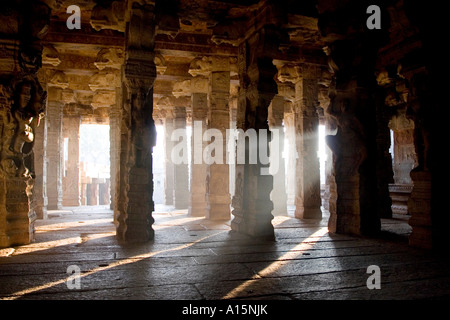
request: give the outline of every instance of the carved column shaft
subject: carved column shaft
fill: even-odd
[[[430,157],[432,149],[431,146],[433,129],[431,125],[431,118],[436,115],[432,110],[433,106],[431,98],[432,92],[430,76],[423,72],[419,71],[411,74],[405,74],[411,85],[411,94],[408,100],[407,116],[414,121],[414,139],[415,153],[417,157],[417,166],[410,172],[410,176],[413,183],[413,188],[408,203],[408,212],[412,215],[408,222],[412,229],[409,239],[409,244],[412,246],[425,248],[442,247],[446,240],[442,236],[442,226],[437,224],[440,218],[441,207],[435,205],[440,199],[436,198],[437,192],[436,190],[441,188],[441,185],[435,185],[436,187],[432,189],[432,181],[438,179],[436,176],[442,174],[432,166],[437,160]],[[438,243],[437,238],[444,243]]]
[[[290,174],[287,175],[286,180],[287,204],[291,206],[295,205],[296,176],[296,171],[295,167],[296,163],[297,153],[295,145],[295,125],[294,127],[295,119],[295,114],[292,112],[286,112],[284,116],[284,122],[286,130],[287,150],[288,158],[287,156],[286,162],[287,170]]]
[[[63,143],[62,130],[63,108],[64,104],[60,102],[62,100],[61,95],[62,89],[54,87],[49,87],[48,94],[47,108],[46,112],[47,138],[47,190],[48,204],[47,208],[50,210],[62,209],[62,196],[63,191],[62,187],[63,165]]]
[[[122,92],[120,88],[116,88],[116,103],[110,109],[109,115],[110,137],[110,204],[110,208],[116,212],[116,188],[117,184],[120,184],[120,123],[121,122],[120,115],[120,107],[122,104]]]
[[[46,95],[41,86],[37,77],[37,73],[42,64],[42,47],[41,40],[45,35],[49,25],[50,15],[50,8],[44,3],[40,1],[27,1],[25,4],[26,10],[15,5],[7,6],[6,20],[3,24],[10,27],[3,28],[0,43],[1,48],[0,81],[0,247],[27,244],[34,239],[34,223],[36,219],[35,205],[33,195],[34,180],[36,175],[33,149],[36,139],[36,130],[45,111]]]
[[[155,24],[154,3],[147,3],[131,2],[129,6],[130,12],[130,21],[127,29],[126,40],[126,56],[123,70],[126,93],[124,100],[122,118],[121,161],[120,165],[121,181],[119,188],[119,213],[117,219],[117,237],[121,240],[132,242],[141,242],[153,239],[154,235],[152,211],[154,210],[153,195],[152,149],[156,141],[156,128],[152,117],[153,107],[153,86],[156,76],[156,67],[154,61],[154,46]]]
[[[63,206],[80,206],[80,189],[79,182],[80,178],[79,149],[81,116],[69,116],[63,118],[63,138],[67,140],[68,144],[67,148],[68,152],[67,156],[67,160],[65,159],[64,167],[63,188]]]
[[[37,219],[48,219],[47,208],[48,203],[47,192],[47,128],[46,123],[47,119],[43,118],[38,128],[36,128],[36,133],[34,149],[35,171],[36,176],[33,189],[33,201]]]
[[[283,125],[285,99],[280,96],[275,96],[269,108],[269,125],[272,132],[277,132],[273,135],[273,139],[270,143],[270,172],[273,176],[273,189],[270,196],[274,206],[272,213],[274,215],[287,215],[287,198],[286,187],[285,164],[285,158],[283,157],[284,145],[284,139],[285,137]]]
[[[295,117],[296,145],[298,157],[296,164],[296,183],[295,216],[298,218],[321,218],[320,173],[319,169],[318,148],[318,129],[319,121],[316,109],[318,105],[318,73],[316,67],[302,66],[299,71],[299,77],[295,84],[295,98],[294,103]]]
[[[173,145],[171,138],[174,126],[173,118],[169,117],[165,117],[164,126],[165,135],[164,139],[165,161],[165,176],[164,205],[173,205],[174,183],[174,165],[172,161],[171,156]]]
[[[187,209],[189,205],[189,188],[188,163],[183,161],[183,162],[174,164],[174,186],[173,197],[174,205],[176,209]],[[174,129],[184,133],[181,135],[180,142],[174,142],[177,144],[181,144],[180,149],[184,151],[187,150],[186,117],[186,107],[174,107],[174,112],[173,125]],[[180,154],[174,155],[183,157],[187,160],[188,155]]]
[[[189,215],[207,217],[207,203],[206,199],[207,195],[207,188],[206,184],[207,178],[207,166],[203,160],[203,149],[204,151],[203,135],[206,128],[206,122],[208,111],[208,104],[207,93],[201,93],[193,92],[191,97],[192,101],[192,119],[193,125],[192,129],[191,152],[191,167],[190,190],[190,202],[188,211]]]
[[[271,223],[273,206],[270,196],[273,186],[273,178],[269,173],[269,164],[263,164],[259,156],[263,153],[268,156],[270,134],[268,134],[268,108],[274,96],[277,92],[277,87],[274,77],[277,71],[270,56],[270,50],[266,50],[265,45],[275,39],[271,37],[275,34],[272,29],[264,28],[239,45],[238,68],[241,86],[238,95],[237,118],[237,130],[241,129],[237,140],[239,153],[239,145],[244,146],[245,158],[245,164],[237,162],[236,169],[236,183],[235,194],[232,202],[234,219],[231,224],[232,230],[254,236],[273,238],[274,230]],[[257,142],[245,138],[245,133],[250,129],[255,130]],[[256,163],[249,163],[250,149],[258,154]],[[262,136],[260,130],[265,130],[266,137]]]
[[[208,120],[208,129],[218,129],[222,135],[223,138],[221,142],[223,151],[221,155],[215,154],[216,161],[207,167],[207,199],[208,205],[207,218],[217,220],[230,218],[230,205],[229,182],[229,166],[227,162],[226,152],[227,148],[226,141],[226,131],[229,127],[230,123],[229,110],[230,80],[230,71],[212,71],[209,78],[209,97]],[[219,63],[213,60],[212,65],[212,70],[223,69],[229,69],[229,65],[221,65],[217,66]],[[225,61],[229,64],[229,59],[220,59]]]

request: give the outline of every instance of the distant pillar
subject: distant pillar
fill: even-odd
[[[207,106],[207,93],[202,93],[192,92],[192,121],[193,125],[192,130],[191,159],[190,197],[190,202],[188,214],[192,216],[199,216],[204,217],[207,215],[206,186],[206,171],[207,167],[203,159],[203,149],[204,151],[203,135],[206,128]]]
[[[80,116],[68,116],[63,118],[63,138],[67,138],[68,144],[67,148],[68,150],[67,161],[64,166],[63,189],[63,206],[80,206],[80,175],[79,152],[80,130],[81,119]]]
[[[270,172],[273,176],[273,189],[270,196],[274,206],[272,213],[274,216],[281,215],[287,215],[287,200],[286,187],[285,164],[285,160],[283,156],[284,144],[284,129],[282,124],[284,113],[284,98],[278,95],[274,97],[269,108],[269,125],[272,132],[272,139],[270,143]]]
[[[208,209],[207,218],[215,220],[230,219],[231,215],[230,209],[229,176],[229,166],[227,162],[226,147],[226,130],[230,125],[229,107],[230,83],[229,58],[213,58],[211,62],[212,71],[209,76],[209,97],[208,120],[208,129],[218,130],[223,138],[221,142],[215,141],[215,143],[221,143],[222,151],[221,156],[218,149],[214,153],[215,159],[214,163],[208,164],[207,171],[207,195]]]
[[[46,114],[47,136],[47,193],[48,201],[47,210],[55,210],[62,209],[62,195],[63,155],[62,119],[63,120],[62,110],[64,105],[61,101],[61,88],[49,87],[48,92],[48,98]]]
[[[164,140],[165,160],[164,165],[165,163],[165,174],[164,204],[169,206],[173,205],[174,181],[174,165],[171,158],[171,154],[173,146],[173,142],[171,141],[171,137],[174,127],[173,118],[166,117],[164,121],[164,129],[165,133]]]
[[[174,205],[176,209],[187,209],[189,205],[189,194],[188,171],[188,164],[183,161],[179,164],[175,163],[174,166],[174,184],[173,199]],[[179,130],[184,131],[184,133],[178,142],[172,142],[175,144],[182,144],[181,148],[183,151],[187,150],[187,146],[186,121],[186,107],[174,107],[174,113],[173,126],[174,130]],[[185,157],[186,160],[188,155],[182,155],[178,155],[179,156]]]

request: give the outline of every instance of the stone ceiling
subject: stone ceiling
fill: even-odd
[[[154,104],[156,113],[170,106],[187,106],[189,111],[190,98],[181,96],[175,97],[172,93],[175,83],[191,79],[189,67],[194,58],[214,55],[236,57],[238,44],[263,23],[271,23],[280,27],[285,32],[285,38],[280,40],[279,55],[275,60],[279,65],[289,61],[309,61],[325,65],[325,56],[322,50],[323,46],[318,29],[314,1],[296,1],[290,0],[280,1],[276,6],[270,5],[268,1],[246,0],[178,0],[156,1],[155,11],[157,20],[155,42],[156,62],[158,74],[154,86]],[[49,32],[44,40],[43,67],[40,72],[40,78],[49,84],[61,87],[66,104],[65,114],[81,113],[85,122],[107,123],[110,108],[116,104],[116,94],[121,85],[120,80],[120,70],[124,57],[126,18],[126,1],[97,0],[47,0],[52,8],[52,15]],[[69,5],[78,5],[81,9],[81,29],[68,30],[66,20],[71,15],[65,12]],[[230,79],[235,86],[239,85],[237,73]],[[164,111],[159,116],[155,114],[155,118],[164,117]]]

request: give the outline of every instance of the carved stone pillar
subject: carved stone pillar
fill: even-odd
[[[295,217],[300,218],[322,218],[321,208],[320,181],[319,161],[317,152],[318,150],[318,129],[319,121],[317,112],[318,100],[318,89],[319,71],[317,67],[306,64],[301,65],[288,65],[283,67],[279,72],[279,80],[283,82],[289,81],[295,84],[295,95],[293,108],[295,113],[295,128],[296,146],[298,157],[296,163],[296,180]]]
[[[187,209],[189,205],[189,186],[188,165],[187,161],[180,161],[180,163],[174,163],[174,184],[173,199],[174,205],[176,209]],[[179,142],[175,142],[180,148],[183,152],[187,150],[187,146],[186,121],[186,107],[174,107],[173,112],[174,113],[173,124],[174,130],[179,131],[181,137]],[[181,154],[177,154],[176,157],[180,156],[187,160],[187,155]]]
[[[207,93],[193,92],[192,95],[192,120],[193,124],[192,131],[191,156],[191,167],[190,190],[190,201],[188,213],[189,215],[207,217],[207,191],[206,187],[207,171],[207,167],[203,160],[203,149],[204,151],[203,135],[206,128],[206,123],[208,107],[207,98]]]
[[[55,87],[49,87],[48,92],[47,108],[46,113],[47,137],[47,184],[48,210],[55,210],[62,209],[63,191],[62,185],[63,169],[63,142],[62,131],[63,109],[64,103],[62,103],[62,89]]]
[[[2,23],[8,28],[3,28],[0,40],[1,53],[0,58],[0,224],[0,248],[15,245],[29,244],[34,238],[34,224],[36,216],[33,194],[34,180],[36,176],[33,148],[36,140],[37,129],[45,111],[46,95],[41,86],[37,77],[37,73],[42,63],[42,47],[41,40],[45,35],[49,25],[50,15],[50,9],[45,3],[38,1],[26,1],[23,5],[27,10],[14,5],[6,6],[7,12],[2,12]]]
[[[410,172],[410,176],[413,183],[413,188],[408,203],[408,212],[412,215],[408,222],[412,229],[409,239],[409,244],[412,246],[425,248],[442,247],[442,244],[436,243],[436,239],[443,236],[435,231],[443,227],[438,225],[435,221],[433,224],[433,218],[440,214],[441,208],[433,207],[433,200],[435,204],[439,200],[435,198],[437,193],[433,194],[432,191],[442,187],[440,185],[436,186],[432,190],[432,174],[434,169],[431,162],[437,160],[430,158],[431,152],[430,143],[432,135],[431,119],[435,116],[431,109],[431,93],[429,76],[424,72],[419,71],[415,72],[412,71],[410,74],[406,73],[406,77],[409,81],[411,86],[411,94],[408,99],[407,117],[414,121],[414,139],[415,153],[417,157],[417,166]]]
[[[36,129],[34,149],[35,173],[36,176],[33,188],[33,194],[34,210],[35,210],[37,219],[48,219],[47,208],[48,203],[47,192],[47,133],[46,118],[44,118]]]
[[[130,242],[143,242],[154,238],[154,232],[152,225],[154,221],[152,214],[154,207],[153,198],[152,149],[156,142],[156,128],[152,117],[153,107],[153,86],[156,76],[156,67],[154,61],[154,46],[155,24],[154,3],[150,1],[129,1],[130,19],[127,27],[125,64],[123,68],[123,77],[126,87],[122,112],[121,141],[121,161],[120,166],[121,184],[115,188],[119,193],[117,225],[117,235],[118,239]]]
[[[229,167],[226,154],[227,146],[226,131],[230,125],[229,109],[230,83],[230,71],[229,58],[217,58],[212,58],[211,67],[212,71],[209,77],[209,97],[208,120],[208,129],[214,129],[221,133],[222,141],[219,142],[215,140],[214,143],[220,143],[222,148],[222,154],[218,154],[220,149],[215,149],[215,161],[207,166],[207,195],[208,209],[207,218],[217,220],[230,219],[230,207],[229,178]]]
[[[120,114],[120,107],[122,104],[122,97],[120,88],[116,88],[116,104],[111,107],[109,113],[110,139],[110,208],[116,212],[116,188],[117,184],[120,184],[120,170],[119,172],[120,164],[120,121],[121,123]]]
[[[165,181],[164,186],[165,184],[164,197],[164,204],[169,206],[173,205],[174,187],[174,165],[172,161],[171,156],[173,145],[171,138],[174,126],[174,122],[172,117],[166,116],[164,123],[164,129],[165,135],[164,139],[165,161]]]
[[[79,180],[80,182],[79,148],[80,130],[81,120],[81,116],[68,116],[63,118],[63,138],[67,140],[68,144],[67,148],[68,150],[67,161],[64,159],[63,192],[63,206],[80,206],[80,191]]]
[[[378,201],[379,197],[377,189],[382,181],[377,178],[378,147],[377,142],[377,83],[375,75],[375,67],[380,48],[387,44],[389,28],[383,28],[375,33],[368,29],[364,19],[346,19],[346,13],[349,7],[348,3],[336,2],[331,11],[328,1],[319,0],[317,6],[319,17],[318,25],[323,39],[327,45],[325,49],[329,59],[328,63],[333,72],[332,81],[330,87],[330,104],[326,111],[335,119],[337,126],[337,133],[333,136],[327,135],[327,143],[333,152],[334,174],[337,194],[330,196],[336,199],[336,216],[330,211],[329,228],[330,232],[375,235],[379,233],[381,229]],[[355,3],[356,10],[363,9],[365,5],[361,2]],[[386,15],[385,10],[382,15]]]
[[[272,133],[276,130],[276,134],[273,135],[274,139],[270,143],[270,172],[273,176],[273,189],[270,196],[274,206],[272,213],[274,216],[279,215],[287,215],[287,200],[286,185],[285,164],[285,160],[283,156],[284,146],[284,139],[285,137],[283,125],[285,99],[278,95],[274,97],[269,108],[269,126]]]
[[[378,233],[381,228],[377,201],[378,197],[377,190],[377,153],[376,130],[376,106],[374,96],[376,83],[372,72],[359,73],[360,81],[349,80],[350,76],[356,73],[356,66],[343,64],[335,74],[335,87],[331,90],[330,99],[330,104],[326,112],[335,119],[337,126],[337,135],[326,137],[328,145],[333,152],[334,174],[335,185],[331,180],[330,185],[330,213],[329,228],[330,232],[373,235]],[[356,53],[358,49],[354,47],[355,43],[341,43],[342,47],[335,48],[332,55],[337,61],[341,61],[343,55],[348,55],[348,51]],[[366,53],[359,52],[366,60],[372,57]],[[335,198],[336,204],[331,203]],[[336,208],[334,213],[334,204]]]
[[[290,206],[295,206],[296,177],[296,172],[295,168],[297,155],[297,151],[295,145],[295,125],[294,127],[295,119],[295,114],[292,112],[285,112],[284,117],[284,121],[286,132],[287,148],[286,146],[287,154],[286,165],[288,174],[286,178],[286,182],[287,204]]]
[[[262,163],[260,154],[268,155],[270,135],[268,131],[268,108],[274,96],[277,92],[277,85],[274,80],[277,70],[273,64],[270,55],[274,51],[264,45],[277,44],[275,30],[265,27],[239,45],[238,62],[238,68],[241,86],[239,90],[237,112],[237,130],[242,129],[238,134],[237,144],[236,187],[232,202],[234,218],[231,223],[232,230],[254,236],[270,238],[274,238],[274,230],[271,223],[273,206],[270,196],[273,186],[273,178],[269,173],[269,164]],[[251,161],[251,151],[257,153],[257,161]],[[239,155],[240,152],[245,154],[245,163],[240,162]],[[249,130],[253,130],[256,141],[251,139]],[[247,132],[248,139],[244,138]]]

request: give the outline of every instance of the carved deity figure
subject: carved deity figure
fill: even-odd
[[[35,130],[38,125],[43,115],[45,96],[41,88],[33,78],[26,78],[13,85],[12,102],[10,106],[2,106],[3,112],[3,127],[2,138],[3,142],[0,156],[1,160],[1,168],[3,172],[10,176],[21,177],[30,177],[34,178],[34,168],[33,149],[35,138]]]

